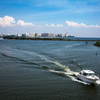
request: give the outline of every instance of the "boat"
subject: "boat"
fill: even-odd
[[[99,79],[99,77],[94,74],[96,73],[90,70],[82,70],[78,75],[77,73],[77,78],[83,81],[91,84],[95,84]]]

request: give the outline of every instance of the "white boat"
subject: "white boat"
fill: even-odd
[[[97,80],[98,82],[99,78],[99,77],[95,75],[95,73],[93,71],[89,70],[82,70],[78,75],[77,73],[77,78],[85,82],[92,83],[90,84],[95,84]]]

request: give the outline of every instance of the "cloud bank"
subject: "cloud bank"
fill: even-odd
[[[22,20],[18,20],[17,23],[14,18],[10,16],[6,16],[2,17],[4,18],[0,17],[0,26],[5,27],[18,26],[42,26],[40,25],[35,25],[32,23],[27,23]],[[67,26],[72,27],[80,27],[93,28],[100,28],[100,26],[98,25],[87,25],[83,23],[80,23],[80,24],[76,22],[70,21],[66,21]],[[56,24],[49,24],[51,25],[47,24],[44,26],[49,27],[64,27],[64,25],[63,24],[59,24],[55,25]]]
[[[31,26],[35,24],[29,23],[25,23],[24,21],[20,20],[19,19],[16,23],[15,20],[13,17],[7,16],[2,17],[4,18],[0,17],[0,26],[4,27],[17,26]]]
[[[87,25],[83,23],[79,23],[81,24],[74,22],[70,21],[66,21],[66,24],[71,27],[82,27],[95,28],[100,28],[100,26],[98,25]]]
[[[48,33],[46,32],[55,33],[62,33],[69,32],[71,35],[85,37],[83,36],[90,37],[100,37],[100,26],[98,25],[87,25],[83,23],[79,23],[71,21],[66,21],[66,25],[62,24],[56,24],[52,23],[54,24],[37,25],[36,25],[32,23],[27,22],[29,23],[27,23],[22,20],[20,20],[16,21],[13,17],[9,16],[3,16],[5,17],[0,17],[0,33],[13,34],[19,34],[19,33],[21,34],[27,32],[31,33],[35,32],[40,33],[44,32]]]
[[[53,24],[49,25],[50,24],[46,24],[46,27],[63,27],[63,25],[61,24],[56,24],[58,25]]]
[[[9,16],[6,16],[2,18],[0,16],[0,26],[4,27],[9,26],[14,26],[15,22],[15,19],[14,18]]]
[[[25,23],[24,21],[20,20],[18,20],[17,23],[17,25],[22,26],[30,26],[35,24],[29,23]]]

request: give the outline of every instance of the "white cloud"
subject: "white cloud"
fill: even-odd
[[[7,16],[2,17],[4,18],[0,17],[0,26],[4,27],[9,26],[14,26],[15,24],[15,19],[13,17]]]
[[[63,25],[61,24],[56,24],[58,25],[53,24],[49,25],[50,24],[46,24],[47,27],[63,27]]]
[[[55,25],[58,27],[64,27],[62,26],[64,25],[60,24]]]
[[[14,18],[9,16],[5,16],[3,17],[4,18],[0,17],[0,26],[4,27],[9,26],[7,27],[12,26],[17,26],[15,25],[20,26],[37,26],[31,23],[25,23],[24,21],[20,20],[16,21],[18,22],[16,23]]]
[[[100,26],[98,25],[91,25],[87,26],[90,27],[93,28],[91,27],[96,28],[100,28]]]
[[[66,21],[66,23],[68,26],[77,27],[86,27],[88,26],[83,23],[78,24],[78,23],[70,21]]]
[[[50,27],[55,27],[55,25],[53,24],[51,24]]]
[[[35,26],[34,24],[30,23],[25,23],[24,21],[20,20],[18,20],[17,25],[22,26],[30,26],[34,25]]]
[[[79,23],[81,24],[74,22],[70,21],[66,21],[66,23],[68,26],[75,27],[83,27],[96,28],[100,28],[100,26],[98,25],[87,25],[83,23]]]

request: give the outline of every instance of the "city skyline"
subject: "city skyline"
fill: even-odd
[[[58,34],[67,32],[74,36],[83,37],[100,37],[100,1],[98,0],[4,0],[0,0],[0,34],[4,33],[5,34],[23,34],[27,32],[30,33],[34,32],[39,33],[58,33]]]
[[[0,37],[6,37],[4,36],[13,37],[75,37],[73,36],[72,36],[67,33],[58,34],[54,33],[25,33],[23,34],[15,34],[17,35],[11,34],[1,34]]]

